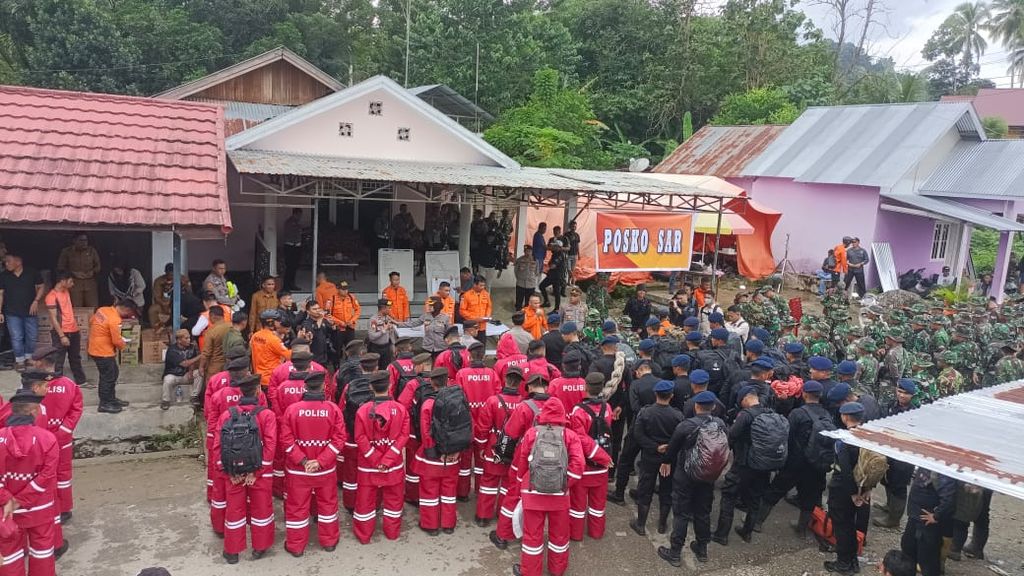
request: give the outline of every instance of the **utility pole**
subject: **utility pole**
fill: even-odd
[[[410,46],[411,14],[411,4],[412,0],[406,0],[406,27],[405,50],[405,64],[404,87],[408,88],[409,78],[409,68]]]

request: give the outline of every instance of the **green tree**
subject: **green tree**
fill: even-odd
[[[232,55],[230,59],[233,63],[239,60],[238,56],[245,54],[251,44],[259,39],[272,34],[277,24],[281,23],[288,14],[289,0],[246,0],[242,2],[235,0],[178,0],[189,12],[193,21],[207,23],[223,32],[223,45],[226,53]]]
[[[743,93],[733,94],[726,98],[716,116],[712,119],[711,123],[717,125],[733,125],[788,124],[796,120],[800,113],[800,109],[789,99],[783,90],[775,88],[756,88]]]
[[[690,111],[688,111],[683,115],[682,136],[682,141],[684,142],[688,140],[693,136],[694,130],[693,126],[692,115]]]
[[[558,71],[543,68],[535,73],[533,91],[525,105],[506,110],[496,122],[484,132],[484,139],[524,165],[546,167],[585,168],[608,168],[613,163],[610,155],[603,150],[600,137],[605,125],[596,120],[587,95],[580,90],[561,87]]]
[[[982,119],[982,124],[984,128],[986,136],[991,139],[1005,139],[1009,132],[1009,127],[1007,121],[1000,117],[990,116]]]

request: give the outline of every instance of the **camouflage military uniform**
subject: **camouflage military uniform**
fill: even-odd
[[[936,384],[937,392],[940,397],[948,396],[959,393],[963,390],[965,379],[956,369],[951,366],[945,366],[936,379]]]
[[[1024,379],[1024,361],[1014,355],[1005,355],[996,362],[995,367],[995,384],[1000,384],[1017,380]]]
[[[949,334],[944,327],[936,330],[932,333],[929,343],[929,352],[934,353],[942,351],[949,348],[951,339]]]
[[[599,345],[603,338],[603,332],[601,326],[603,322],[601,314],[597,309],[589,308],[585,326],[582,332],[584,342],[592,344]]]
[[[608,277],[607,273],[598,273],[598,275],[588,288],[586,292],[586,302],[590,310],[596,311],[602,320],[608,317],[608,309],[607,302],[608,296],[607,281]]]
[[[629,346],[632,350],[636,350],[638,347],[640,339],[638,335],[633,332],[630,318],[627,316],[623,316],[619,318],[618,326],[619,330],[618,335],[621,340],[621,342]]]
[[[792,320],[792,316],[788,301],[778,294],[773,294],[769,300],[775,308],[777,316],[782,324]]]
[[[791,332],[787,332],[779,337],[776,342],[776,349],[783,350],[786,345],[792,342],[799,342],[802,340],[796,336]]]
[[[925,353],[914,355],[912,362],[911,376],[918,384],[918,391],[913,398],[920,403],[924,403],[931,402],[938,398],[937,392],[935,386],[935,374],[933,370],[934,366],[929,355]]]
[[[914,333],[906,340],[905,347],[909,352],[919,353],[928,352],[930,347],[930,336],[927,330],[922,327],[915,329]],[[914,324],[922,324],[925,322],[920,319],[915,319]]]
[[[954,365],[968,382],[973,384],[974,380],[974,373],[976,368],[981,368],[982,358],[981,350],[975,342],[968,340],[962,340],[951,345],[950,350],[955,353],[957,360]],[[981,373],[979,370],[979,378]]]
[[[879,362],[871,353],[865,353],[857,358],[858,370],[858,381],[866,388],[869,393],[877,398],[879,390],[878,383]]]

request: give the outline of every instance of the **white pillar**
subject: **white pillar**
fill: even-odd
[[[469,252],[473,206],[469,201],[469,195],[468,191],[464,191],[460,206],[459,237],[459,258],[461,267],[470,266]]]
[[[564,210],[563,232],[568,230],[568,225],[576,216],[578,212],[578,201],[576,195],[572,195],[566,202]]]
[[[158,231],[151,232],[151,275],[147,281],[151,284],[153,279],[163,275],[166,264],[172,263],[173,257],[172,232]]]
[[[264,208],[263,236],[264,244],[270,255],[269,262],[269,274],[272,276],[277,276],[277,207],[273,205],[276,199],[274,196],[266,196],[264,201],[267,205]]]
[[[528,236],[528,204],[522,202],[518,207],[516,222],[516,236],[517,244],[514,253],[517,258],[521,254],[519,250],[522,250],[523,246],[531,240]]]
[[[997,302],[1002,303],[1004,295],[1004,286],[1006,282],[1009,263],[1012,253],[1014,231],[1003,231],[1000,235],[996,258],[994,264],[993,279],[990,291],[988,296],[996,296]]]

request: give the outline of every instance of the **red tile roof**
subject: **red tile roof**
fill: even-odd
[[[652,170],[656,172],[680,174],[709,175],[724,178],[733,178],[740,177],[746,165],[763,152],[787,127],[774,125],[742,126],[709,126],[702,128],[688,140],[677,148]]]
[[[231,224],[227,190],[223,111],[215,105],[122,96],[0,86],[0,223],[117,227],[144,229],[176,229],[187,235],[209,237],[229,232]]]
[[[1011,126],[1024,126],[1024,89],[1019,89],[995,88],[997,89],[980,89],[976,96],[943,96],[941,101],[972,101],[976,111],[981,118],[990,117],[1001,117]]]

